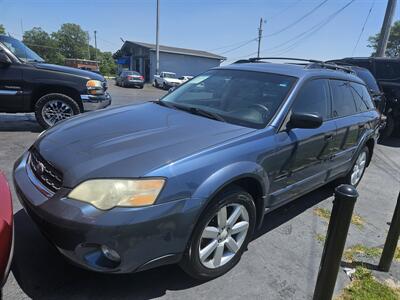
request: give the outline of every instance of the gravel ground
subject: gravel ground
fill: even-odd
[[[332,209],[332,190],[326,187],[307,195],[267,215],[261,229],[250,244],[240,263],[226,275],[211,281],[203,283],[195,281],[187,276],[176,266],[167,266],[131,275],[105,275],[85,271],[68,264],[44,238],[26,215],[13,192],[16,236],[14,261],[11,274],[3,290],[3,299],[145,299],[161,297],[168,299],[241,299],[246,297],[250,299],[311,299],[315,283],[323,246],[315,236],[326,234],[327,222],[314,214],[314,207]],[[362,217],[365,223],[362,229],[355,226],[351,227],[347,243],[347,247],[359,243],[372,247],[382,246],[384,241],[400,187],[400,139],[392,139],[385,145],[378,145],[371,164],[358,188],[360,196],[355,209],[356,213]],[[6,174],[12,186],[11,175],[13,163],[33,142],[41,129],[31,114],[0,114],[0,167]],[[113,98],[113,105],[137,104],[156,99],[166,92],[147,85],[143,90],[133,88],[127,89],[116,87],[110,81],[110,92]],[[394,263],[391,272],[384,275],[391,277],[395,280],[400,280],[400,264]],[[341,269],[337,283],[337,292],[350,281]]]

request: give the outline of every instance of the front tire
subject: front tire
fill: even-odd
[[[77,102],[67,95],[55,93],[51,93],[43,96],[36,102],[35,107],[35,115],[38,122],[42,127],[46,129],[54,125],[58,122],[78,114],[81,112],[80,108]]]
[[[184,271],[194,278],[202,280],[208,280],[222,275],[234,267],[239,261],[251,238],[255,228],[256,210],[252,196],[241,188],[236,186],[228,189],[223,192],[217,197],[215,202],[205,210],[194,230],[191,240],[182,260],[181,265]]]

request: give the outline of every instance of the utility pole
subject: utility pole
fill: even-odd
[[[94,33],[95,45],[95,60],[97,60],[97,32],[95,29]]]
[[[159,4],[159,0],[157,0],[157,4],[156,21],[156,73],[158,76],[159,72],[159,11],[160,13]]]
[[[260,18],[260,24],[258,30],[258,45],[257,58],[261,57],[260,56],[260,48],[262,35],[263,27],[262,29],[263,22],[263,18]]]
[[[378,57],[384,57],[385,55],[387,45],[390,33],[390,31],[395,11],[396,5],[397,0],[388,0],[388,2],[384,19],[379,39],[378,43],[378,47],[376,55]]]
[[[85,32],[87,33],[87,38],[88,50],[87,48],[88,52],[88,59],[89,61],[91,57],[90,56],[90,38],[89,31]]]

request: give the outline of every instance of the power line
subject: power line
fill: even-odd
[[[345,5],[324,19],[318,23],[309,28],[303,32],[297,35],[278,45],[271,48],[264,50],[269,50],[278,49],[285,45],[290,44],[288,47],[278,50],[275,55],[280,55],[285,53],[297,47],[300,43],[304,41],[320,30],[325,26],[330,23],[333,19],[349,6],[356,0],[351,0]],[[246,55],[241,56],[230,59],[229,61],[236,60],[243,58],[247,58],[253,55],[257,54],[257,52],[253,52]]]
[[[363,24],[361,31],[359,35],[356,43],[352,51],[351,57],[352,56],[353,56],[356,49],[358,45],[363,33],[365,29],[366,24],[370,16],[375,3],[375,0],[372,3],[367,15]]]
[[[310,32],[298,40],[296,41],[286,48],[281,50],[282,51],[275,55],[281,55],[290,51],[297,47],[298,45],[313,35],[324,27],[328,24],[337,16],[344,10],[354,2],[357,0],[352,0],[332,14],[327,18],[321,22],[313,26],[314,29]],[[305,31],[300,35],[304,35]]]
[[[226,51],[219,53],[219,55],[222,55],[227,53],[232,52],[245,46],[253,42],[257,41],[257,38],[253,39],[242,44],[236,47]],[[211,51],[210,49],[209,51]]]
[[[261,37],[268,37],[276,35],[289,29],[297,24],[303,20],[323,6],[325,3],[329,1],[330,0],[324,0],[319,4],[294,22],[283,28],[277,31],[270,34],[264,35]],[[228,50],[220,54],[228,53],[247,45],[246,43],[250,43],[253,41],[258,39],[259,37],[253,39],[239,42],[225,46],[208,50],[206,51],[213,51],[228,48],[234,47],[234,49]],[[282,13],[288,9],[288,7],[286,7],[286,8],[274,16],[269,19],[271,19],[278,15],[282,14]],[[292,7],[299,3],[302,0],[299,0],[296,4],[292,6]]]
[[[316,11],[328,2],[330,0],[325,0],[323,1],[311,10],[295,21],[293,22],[281,29],[272,33],[262,36],[264,37],[270,37],[281,33],[287,30],[296,25],[305,19]]]
[[[268,21],[270,21],[281,15],[291,9],[298,5],[302,0],[298,0],[297,2],[293,4],[291,3],[288,5],[283,9],[276,14],[269,18],[268,19],[267,17]]]
[[[238,45],[240,45],[244,43],[255,41],[258,38],[253,38],[253,39],[242,41],[231,44],[224,46],[212,49],[205,50],[208,51],[214,51],[222,49],[234,47]]]

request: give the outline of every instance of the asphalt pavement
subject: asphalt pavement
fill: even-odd
[[[225,275],[209,282],[199,282],[190,278],[177,266],[167,266],[135,274],[121,275],[110,275],[94,273],[77,268],[65,261],[40,233],[21,207],[13,190],[16,239],[14,259],[10,276],[3,290],[3,299],[145,299],[162,297],[168,299],[310,299],[313,292],[323,247],[323,242],[318,238],[326,233],[328,223],[313,212],[316,207],[332,209],[332,188],[324,187],[296,200],[289,204],[267,215],[261,230],[257,232],[240,262],[235,268]],[[356,204],[355,212],[364,222],[363,226],[351,226],[346,247],[361,243],[369,247],[382,247],[400,188],[400,139],[392,139],[376,147],[372,162],[358,188],[360,196]],[[32,114],[0,114],[0,169],[4,171],[13,189],[11,173],[14,161],[31,145],[42,130]],[[113,98],[113,106],[119,105],[138,104],[161,97],[166,92],[146,85],[143,89],[117,87],[110,81],[110,92]],[[350,282],[348,276],[340,269],[336,288],[337,292]],[[400,280],[400,263],[394,263],[389,276],[396,280]]]

